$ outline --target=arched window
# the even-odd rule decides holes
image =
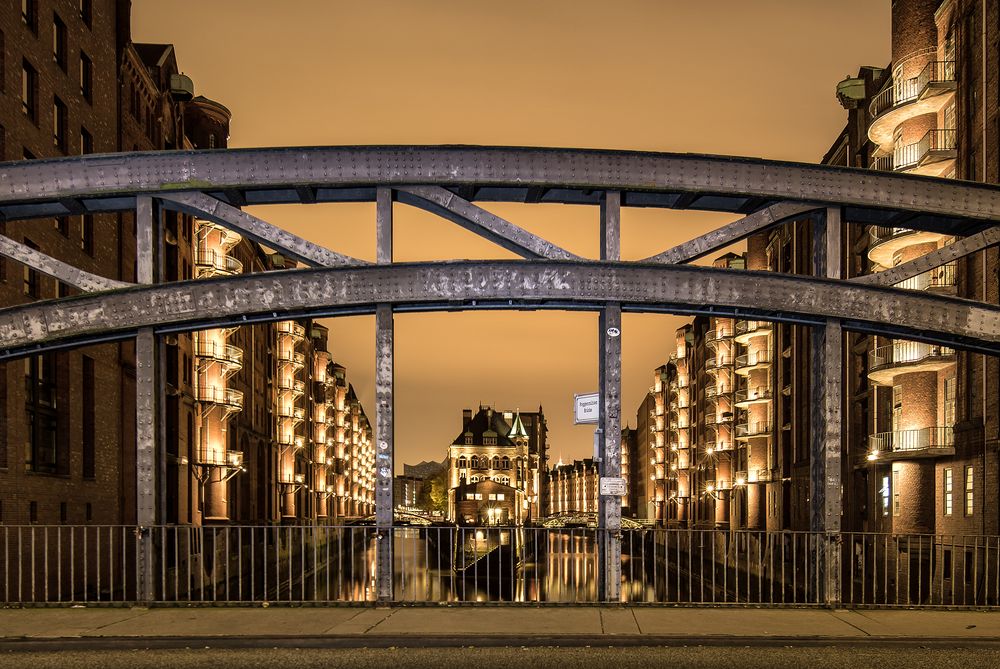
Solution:
[[[473,455],[470,459],[470,467],[474,469],[479,468],[479,461],[477,456]]]
[[[499,456],[494,456],[492,462],[492,468],[495,469],[499,469],[500,467],[500,460]]]
[[[461,456],[458,460],[458,468],[463,469],[467,468],[468,464],[468,462],[465,456]]]
[[[475,476],[475,475],[470,477],[470,481],[471,483],[475,483],[479,482],[479,476]]]
[[[510,460],[507,456],[503,457],[501,461],[501,465],[502,469],[510,469]]]
[[[510,481],[509,477],[505,476],[501,477],[500,478],[500,483],[510,486]]]

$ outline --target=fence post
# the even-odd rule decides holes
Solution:
[[[391,304],[378,304],[376,308],[376,358],[375,383],[376,405],[375,437],[376,447],[376,489],[375,494],[376,518],[377,602],[388,603],[393,600],[393,480],[394,458],[393,444],[394,426],[394,324]],[[377,264],[390,264],[392,260],[392,191],[380,186],[377,190],[376,214]]]

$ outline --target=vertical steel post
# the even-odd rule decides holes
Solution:
[[[619,478],[621,473],[621,309],[619,304],[609,304],[601,310],[599,321],[599,426],[600,454],[599,473],[601,477]],[[599,502],[598,533],[599,537],[599,598],[604,601],[620,602],[621,574],[621,497],[600,495]],[[601,259],[615,261],[620,260],[620,191],[607,191],[602,199],[600,213]]]
[[[390,304],[378,304],[376,310],[376,371],[375,375],[376,413],[375,437],[376,445],[376,489],[375,493],[377,536],[377,600],[386,603],[393,601],[393,484],[394,461],[393,444],[394,428],[393,419],[394,397],[394,328],[392,308]],[[390,264],[392,260],[392,194],[389,188],[378,187],[376,196],[377,264]]]
[[[151,328],[141,328],[136,339],[136,487],[137,556],[136,595],[138,601],[147,602],[154,599],[154,553],[152,541],[152,527],[157,523],[157,486],[164,482],[157,480],[157,449],[159,440],[156,336]],[[155,232],[154,203],[149,196],[138,196],[136,200],[136,274],[138,283],[150,284],[154,282]]]
[[[825,326],[814,326],[812,333],[812,374],[810,503],[810,527],[813,533],[823,533],[817,552],[819,574],[823,575],[823,603],[833,606],[841,602],[841,523],[843,496],[841,476],[843,440],[843,342],[841,321],[829,318]],[[829,207],[823,217],[814,220],[814,269],[816,276],[838,279],[842,277],[842,224],[840,207]]]

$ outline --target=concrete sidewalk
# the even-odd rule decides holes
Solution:
[[[396,646],[569,645],[623,645],[776,643],[966,643],[1000,645],[1000,612],[956,611],[586,607],[510,607],[272,608],[154,608],[0,609],[0,646],[8,648],[25,644],[86,646],[99,642],[172,644],[195,643],[217,646],[260,642],[352,646]]]

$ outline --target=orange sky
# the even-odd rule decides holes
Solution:
[[[836,83],[863,65],[883,66],[889,62],[889,0],[616,0],[507,0],[500,2],[461,0],[133,0],[133,40],[176,44],[179,65],[195,82],[196,92],[223,103],[233,111],[230,147],[365,144],[466,144],[583,147],[743,155],[818,162],[847,118],[834,96]],[[478,312],[396,316],[396,463],[442,458],[461,427],[461,409],[483,402],[504,408],[544,406],[549,423],[552,460],[590,456],[592,428],[572,425],[572,394],[597,390],[597,314],[546,312]],[[337,251],[374,261],[374,206],[356,204],[256,207],[253,213]],[[429,214],[396,204],[394,248],[396,260],[514,257],[509,252]],[[626,314],[623,323],[623,420],[635,426],[635,411],[651,381],[651,370],[665,361],[671,336],[685,318]],[[490,204],[485,207],[579,255],[597,257],[597,207]],[[623,211],[623,259],[643,258],[734,218],[728,215],[627,209]],[[344,365],[367,410],[373,411],[374,318],[356,317],[329,321],[333,357]]]

